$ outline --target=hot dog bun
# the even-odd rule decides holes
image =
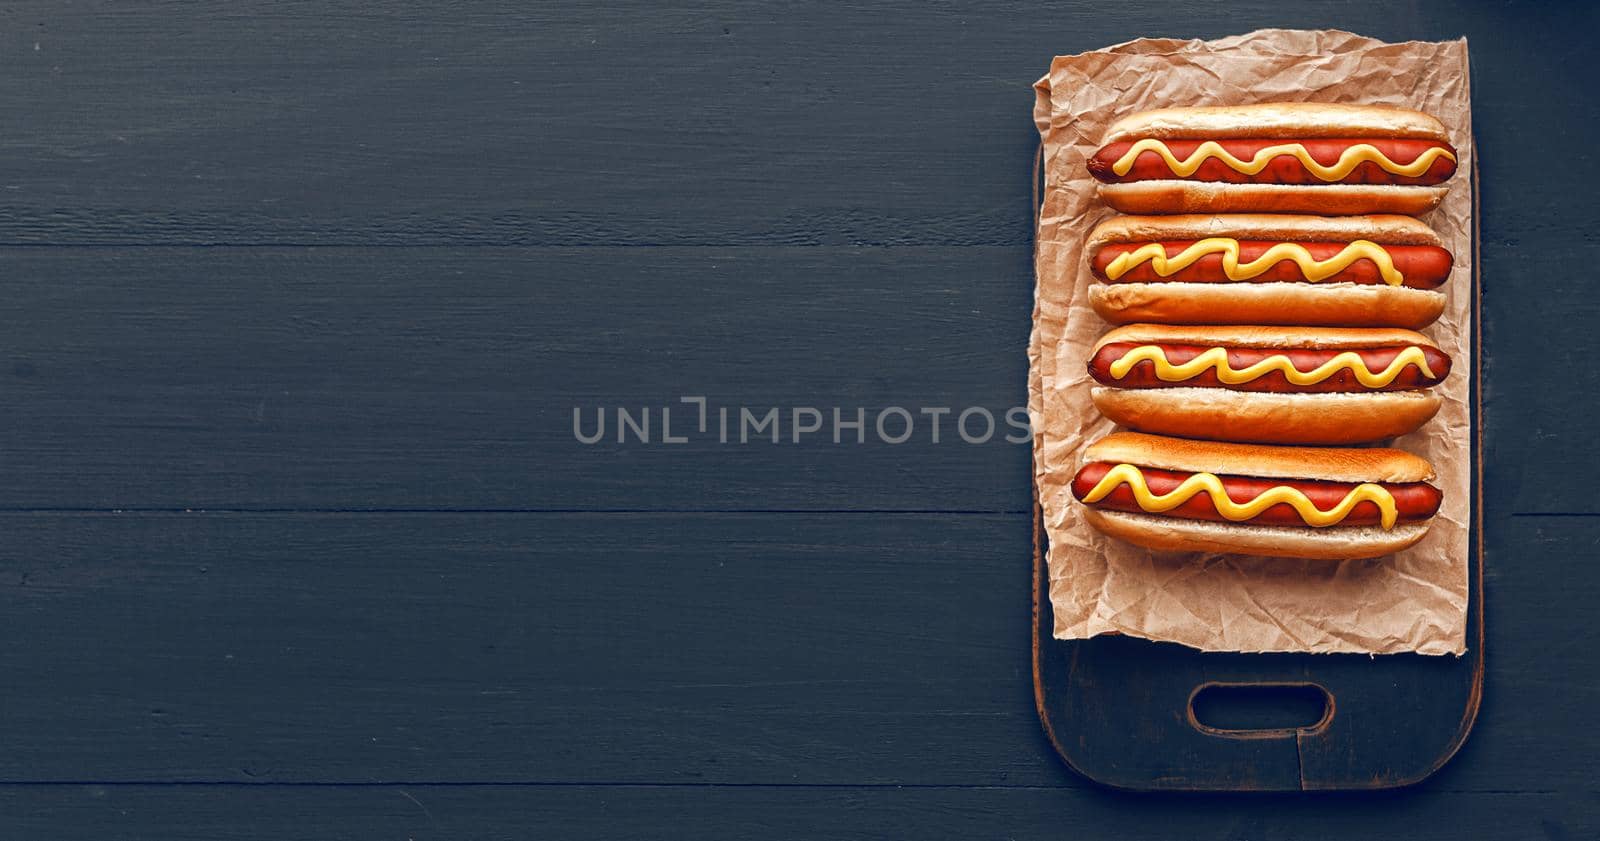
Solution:
[[[1153,322],[1199,324],[1240,323],[1367,326],[1423,327],[1440,317],[1446,301],[1443,291],[1382,282],[1356,283],[1337,279],[1279,281],[1233,280],[1220,276],[1202,283],[1179,280],[1151,282],[1100,280],[1089,287],[1089,302],[1101,317],[1112,323]],[[1446,277],[1450,261],[1437,234],[1418,220],[1396,215],[1321,217],[1281,214],[1232,214],[1224,215],[1122,216],[1103,221],[1090,233],[1084,250],[1091,265],[1108,246],[1195,241],[1220,238],[1244,242],[1321,243],[1355,243],[1361,241],[1413,250],[1433,250]]]
[[[1242,442],[1277,444],[1330,445],[1380,441],[1413,432],[1437,413],[1443,400],[1424,386],[1392,391],[1348,381],[1341,391],[1312,392],[1313,385],[1296,386],[1285,380],[1264,385],[1276,390],[1236,390],[1221,385],[1187,386],[1183,380],[1133,387],[1133,369],[1120,381],[1093,367],[1103,347],[1108,355],[1127,345],[1167,348],[1302,349],[1326,352],[1361,351],[1407,347],[1436,352],[1444,360],[1435,373],[1440,380],[1448,373],[1449,360],[1429,338],[1409,330],[1337,328],[1208,327],[1140,324],[1111,330],[1095,345],[1090,373],[1103,383],[1091,388],[1091,397],[1101,413],[1119,425],[1144,432]],[[1253,380],[1237,388],[1264,387]],[[1343,369],[1333,374],[1348,380]],[[1270,372],[1259,379],[1283,376]]]
[[[1218,343],[1236,347],[1265,348],[1323,348],[1340,350],[1411,344],[1432,348],[1439,347],[1431,338],[1413,330],[1393,328],[1294,327],[1250,325],[1212,326],[1158,324],[1137,324],[1120,327],[1107,332],[1094,345],[1095,349],[1119,342],[1190,344]]]
[[[1265,211],[1342,215],[1384,212],[1418,215],[1434,210],[1448,189],[1436,184],[1453,174],[1456,160],[1443,124],[1428,114],[1393,107],[1312,103],[1269,103],[1255,105],[1161,109],[1134,114],[1113,123],[1103,141],[1102,152],[1117,143],[1211,141],[1222,143],[1267,140],[1324,144],[1324,158],[1338,157],[1327,145],[1335,137],[1353,142],[1416,141],[1437,145],[1448,151],[1435,176],[1408,185],[1399,174],[1412,160],[1354,164],[1354,171],[1334,170],[1307,183],[1284,183],[1288,171],[1269,165],[1262,170],[1220,169],[1212,162],[1210,173],[1144,168],[1139,175],[1106,171],[1109,160],[1091,160],[1090,170],[1103,180],[1133,179],[1099,186],[1099,195],[1108,205],[1124,213],[1147,214]],[[1148,150],[1143,154],[1152,167],[1156,159]],[[1129,151],[1130,161],[1142,153]],[[1268,156],[1267,161],[1290,159]]]
[[[1437,208],[1449,188],[1436,186],[1336,184],[1321,186],[1203,182],[1172,179],[1098,185],[1098,195],[1105,204],[1121,212],[1131,214],[1171,214],[1259,212],[1299,213],[1335,216],[1377,213],[1393,213],[1420,216]]]
[[[1438,412],[1442,399],[1434,394],[1409,391],[1367,395],[1347,394],[1261,394],[1212,389],[1127,390],[1103,387],[1092,388],[1092,398],[1099,411],[1112,421],[1132,429],[1169,435],[1203,435],[1230,441],[1317,445],[1350,444],[1386,440],[1415,431]]]
[[[1441,246],[1442,240],[1428,225],[1411,217],[1391,214],[1333,217],[1264,213],[1240,213],[1220,216],[1208,214],[1145,216],[1115,216],[1097,225],[1086,240],[1086,250],[1093,251],[1111,243],[1198,239],[1221,236],[1279,240],[1287,242],[1347,242],[1363,239],[1383,244]]]
[[[1289,102],[1233,106],[1210,106],[1157,109],[1133,114],[1114,122],[1107,131],[1105,143],[1148,137],[1163,139],[1329,137],[1397,138],[1448,141],[1448,133],[1440,121],[1425,113],[1387,106],[1323,103]]]
[[[1128,464],[1143,468],[1210,474],[1217,477],[1242,476],[1314,482],[1400,484],[1431,481],[1434,472],[1424,459],[1393,449],[1300,448],[1246,445],[1187,440],[1132,433],[1115,433],[1085,449],[1084,463]],[[1400,522],[1391,526],[1274,526],[1190,519],[1159,512],[1141,513],[1103,509],[1084,501],[1083,515],[1089,524],[1109,536],[1161,551],[1232,553],[1318,559],[1379,558],[1420,542],[1429,528],[1429,522]]]
[[[1094,284],[1089,291],[1089,302],[1098,315],[1110,323],[1156,322],[1200,324],[1247,322],[1266,324],[1349,325],[1391,326],[1418,329],[1435,321],[1443,312],[1446,296],[1433,290],[1341,284],[1302,284],[1280,283],[1248,284],[1191,283],[1129,284]]]
[[[1342,482],[1374,482],[1403,483],[1431,481],[1436,475],[1427,460],[1405,451],[1388,448],[1318,448],[1259,445],[1187,439],[1120,431],[1102,438],[1085,449],[1084,462],[1102,461],[1135,464],[1158,469],[1282,479],[1300,479]]]
[[[1117,511],[1104,511],[1090,508],[1083,511],[1086,522],[1108,536],[1160,551],[1227,553],[1328,560],[1375,558],[1392,554],[1412,546],[1422,540],[1431,525],[1425,523],[1405,523],[1387,531],[1375,526],[1353,527],[1334,531],[1275,526],[1256,526],[1182,519]]]

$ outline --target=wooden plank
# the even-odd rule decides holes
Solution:
[[[1032,268],[1023,248],[554,249],[16,248],[0,251],[1,287],[18,316],[0,336],[7,399],[0,402],[0,457],[7,468],[0,507],[90,509],[853,509],[1026,511],[1027,447],[1005,443],[1004,413],[1023,402]],[[1599,503],[1577,483],[1600,468],[1600,452],[1579,443],[1581,401],[1600,388],[1600,371],[1575,367],[1561,390],[1527,376],[1561,347],[1582,347],[1595,304],[1583,297],[1581,274],[1554,275],[1544,284],[1572,316],[1557,320],[1490,272],[1485,282],[1487,485],[1489,511],[1596,512]],[[661,408],[672,408],[677,436],[698,411],[683,395],[703,395],[732,414],[728,445],[712,426],[681,445],[661,445]],[[975,406],[997,416],[997,435],[981,447],[961,443],[954,415],[941,417],[941,443],[932,443],[928,408]],[[783,442],[738,444],[738,408],[780,409]],[[872,422],[886,406],[907,406],[919,428],[903,445],[886,443]],[[616,442],[618,408],[653,410],[652,445]],[[865,443],[832,444],[831,406],[866,412]],[[590,447],[573,437],[572,410],[608,411],[607,439]],[[798,407],[821,407],[825,428],[793,445],[790,421]],[[897,437],[900,420],[888,416],[885,431]]]
[[[1029,87],[1052,57],[1152,34],[1215,37],[1288,22],[1275,2],[1232,2],[1224,14],[1174,10],[1169,4],[1129,4],[1110,16],[1098,5],[1074,1],[1047,14],[1016,0],[987,5],[982,15],[910,2],[850,4],[822,16],[726,0],[680,9],[637,0],[598,8],[494,0],[444,9],[421,1],[389,4],[380,16],[358,3],[293,4],[248,0],[176,15],[162,6],[35,0],[6,6],[0,110],[21,115],[0,140],[0,240],[11,243],[674,244],[1029,244],[1028,165],[1034,144]],[[1559,4],[1446,9],[1364,0],[1297,7],[1296,26],[1351,28],[1385,39],[1470,37],[1484,178],[1486,234],[1507,267],[1545,262],[1541,241],[1580,247],[1598,212],[1582,186],[1598,180],[1600,163],[1581,154],[1557,167],[1526,167],[1526,126],[1574,140],[1592,133],[1597,101],[1579,73],[1596,13]],[[1529,78],[1565,81],[1529,91]]]
[[[1029,521],[1025,515],[671,515],[418,514],[4,515],[0,556],[0,710],[0,781],[497,782],[771,785],[1085,786],[1056,759],[1034,712],[1029,659]],[[1478,726],[1459,756],[1427,784],[1430,790],[1532,791],[1592,781],[1600,737],[1588,726],[1595,678],[1574,655],[1600,645],[1593,623],[1551,623],[1547,617],[1579,616],[1600,598],[1592,563],[1600,522],[1586,518],[1510,518],[1491,521],[1489,536],[1489,678]]]
[[[209,787],[61,786],[0,788],[0,817],[17,837],[93,841],[109,838],[214,841],[266,838],[468,838],[494,840],[557,838],[655,839],[666,836],[702,839],[875,839],[905,837],[1060,839],[1064,834],[1129,841],[1165,841],[1172,838],[1225,841],[1242,838],[1339,839],[1385,837],[1396,831],[1415,841],[1457,841],[1462,838],[1590,838],[1600,831],[1590,789],[1527,794],[1499,792],[1430,792],[1388,797],[1256,798],[1230,809],[1207,799],[1116,795],[1094,790],[1016,788],[696,787],[565,786],[551,787],[313,787],[243,786]]]
[[[1027,447],[1005,413],[1025,403],[1026,347],[1032,280],[1026,248],[791,249],[95,249],[4,250],[1,287],[17,316],[0,335],[8,398],[0,402],[0,460],[7,466],[0,507],[84,509],[880,509],[1027,510]],[[922,408],[990,411],[996,431],[982,446],[962,443],[957,413],[935,418]],[[648,445],[619,427],[616,410],[651,411]],[[604,441],[587,446],[574,435],[575,408],[589,436],[602,410],[609,418]],[[795,412],[815,407],[822,427],[795,440]],[[904,417],[888,414],[881,437],[875,420],[889,406],[905,407],[917,429],[902,443]],[[696,429],[699,407],[679,400],[697,394],[710,401],[707,429]],[[687,444],[663,444],[663,408]],[[862,430],[832,427],[835,407],[844,423],[865,419]],[[972,415],[968,437],[983,437],[984,417]],[[778,411],[780,428],[758,428],[768,411]],[[731,413],[726,437],[716,417],[719,406]]]
[[[0,554],[0,632],[9,643],[0,653],[0,780],[479,781],[801,783],[905,781],[942,784],[1070,780],[1045,747],[1028,697],[1025,516],[513,515],[9,515]]]

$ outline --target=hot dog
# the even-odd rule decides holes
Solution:
[[[1120,424],[1139,431],[1230,441],[1283,444],[1355,444],[1388,439],[1414,431],[1439,411],[1441,397],[1426,390],[1445,380],[1451,369],[1451,358],[1424,335],[1409,330],[1366,328],[1300,328],[1131,325],[1111,330],[1096,343],[1087,362],[1092,399],[1103,415]]]
[[[1231,282],[1227,274],[1228,250],[1217,248],[1206,251],[1191,263],[1175,266],[1164,276],[1157,268],[1155,262],[1139,252],[1149,244],[1113,243],[1102,248],[1093,260],[1092,269],[1096,277],[1108,282]],[[1440,246],[1392,245],[1382,246],[1394,268],[1402,275],[1402,286],[1420,289],[1436,289],[1446,281],[1453,263],[1450,253]],[[1298,282],[1307,280],[1305,269],[1282,249],[1283,242],[1234,240],[1238,244],[1233,259],[1240,264],[1257,263],[1268,257],[1261,270],[1240,282]],[[1387,283],[1378,264],[1369,259],[1357,259],[1325,278],[1322,282],[1374,285]],[[1300,242],[1291,245],[1307,252],[1314,263],[1327,263],[1337,260],[1348,246],[1344,243]],[[1201,241],[1160,241],[1160,254],[1170,265],[1178,262]],[[1119,271],[1115,281],[1107,277],[1110,266],[1130,263],[1129,267]]]
[[[1313,325],[1422,327],[1436,319],[1445,307],[1443,288],[1453,269],[1453,258],[1430,227],[1414,219],[1397,215],[1336,217],[1278,214],[1233,214],[1229,215],[1116,216],[1100,224],[1089,235],[1085,250],[1093,277],[1088,300],[1102,317],[1112,322],[1309,324]]]
[[[1427,461],[1397,449],[1348,449],[1265,446],[1179,439],[1134,433],[1115,433],[1088,447],[1071,489],[1088,523],[1108,535],[1158,550],[1238,553],[1324,559],[1368,558],[1389,554],[1421,541],[1442,501],[1442,492],[1427,483],[1434,475]]]
[[[1351,158],[1354,164],[1336,183],[1379,185],[1437,185],[1449,179],[1457,169],[1453,146],[1435,141],[1364,139],[1331,139],[1323,140],[1299,140],[1289,144],[1276,140],[1167,140],[1159,146],[1125,141],[1107,144],[1088,160],[1088,169],[1096,179],[1107,184],[1182,178],[1194,181],[1245,184],[1277,184],[1322,185],[1331,183],[1324,175],[1339,171],[1342,159]],[[1172,169],[1175,160],[1181,168],[1188,161],[1194,172],[1181,176]],[[1415,175],[1405,174],[1407,165],[1415,169],[1424,160],[1427,166]],[[1256,160],[1263,162],[1259,171],[1252,172]],[[1296,155],[1297,150],[1305,151],[1305,159]],[[1430,153],[1437,148],[1448,154]]]
[[[1335,508],[1360,485],[1354,483],[1233,476],[1219,477],[1225,493],[1235,504],[1247,504],[1277,487],[1286,487],[1307,497],[1316,509],[1327,511]],[[1436,513],[1442,501],[1442,492],[1423,482],[1384,484],[1395,503],[1397,523],[1425,521]],[[1202,493],[1188,498],[1186,502],[1164,513],[1175,518],[1229,522],[1210,494]],[[1142,467],[1140,471],[1150,493],[1157,496],[1168,496],[1179,490],[1194,473]],[[1109,493],[1096,502],[1104,510],[1145,513],[1132,487],[1126,482],[1113,482]],[[1073,480],[1072,492],[1081,501],[1117,466],[1110,462],[1094,462],[1083,467]],[[1298,511],[1289,503],[1278,503],[1251,517],[1248,522],[1260,525],[1302,526],[1306,523]],[[1358,502],[1340,522],[1343,526],[1382,525],[1383,512],[1378,503],[1369,499]]]
[[[1222,388],[1240,391],[1275,393],[1314,393],[1392,391],[1431,387],[1442,381],[1450,369],[1451,358],[1417,333],[1409,344],[1336,350],[1332,347],[1312,348],[1265,348],[1238,346],[1172,343],[1159,343],[1160,357],[1173,366],[1191,364],[1220,346],[1225,352],[1225,368],[1244,371],[1282,357],[1295,372],[1315,371],[1335,364],[1329,376],[1312,383],[1293,383],[1283,368],[1270,369],[1256,379],[1226,382],[1218,375],[1224,365],[1204,367],[1199,373],[1175,382],[1161,379],[1152,358],[1137,362],[1123,375],[1114,374],[1115,363],[1148,346],[1130,340],[1101,344],[1089,363],[1089,374],[1099,383],[1126,388],[1164,388],[1187,387]],[[1336,366],[1338,360],[1344,353],[1354,353],[1364,368],[1370,371],[1384,371],[1400,362],[1398,373],[1382,384],[1364,385],[1356,374],[1357,366]],[[1408,363],[1401,358],[1412,347],[1418,348],[1417,362]]]
[[[1434,208],[1447,190],[1440,185],[1455,174],[1459,161],[1442,124],[1431,116],[1413,111],[1385,107],[1307,103],[1272,103],[1244,106],[1165,109],[1134,114],[1111,125],[1100,149],[1087,160],[1088,171],[1099,181],[1102,200],[1120,211],[1139,214],[1258,211],[1346,214],[1393,212],[1418,215]]]

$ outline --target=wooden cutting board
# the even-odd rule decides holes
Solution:
[[[1084,776],[1109,786],[1134,790],[1241,791],[1346,790],[1395,788],[1419,782],[1438,770],[1464,744],[1479,709],[1484,674],[1482,561],[1483,547],[1480,260],[1474,259],[1472,359],[1473,515],[1467,636],[1469,648],[1465,656],[1207,653],[1179,645],[1113,635],[1072,641],[1054,639],[1045,555],[1047,545],[1035,489],[1033,528],[1033,668],[1037,710],[1050,740],[1067,764]]]

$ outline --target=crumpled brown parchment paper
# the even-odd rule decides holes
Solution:
[[[1049,543],[1048,565],[1056,638],[1077,639],[1112,632],[1183,644],[1204,650],[1456,654],[1465,652],[1472,506],[1470,404],[1473,259],[1472,138],[1466,41],[1386,43],[1339,31],[1264,30],[1214,41],[1143,39],[1079,55],[1058,57],[1036,87],[1035,119],[1043,139],[1045,186],[1037,234],[1035,314],[1030,346],[1029,408],[1034,430],[1034,470]],[[1426,331],[1454,359],[1452,374],[1440,388],[1445,403],[1433,422],[1395,444],[1431,460],[1445,498],[1432,529],[1420,545],[1385,559],[1337,562],[1157,553],[1104,537],[1084,523],[1069,488],[1084,446],[1115,428],[1092,405],[1085,365],[1092,343],[1109,327],[1090,308],[1085,295],[1091,279],[1081,250],[1088,230],[1114,212],[1098,201],[1084,163],[1111,122],[1129,113],[1158,107],[1269,102],[1308,101],[1384,104],[1420,109],[1444,121],[1460,159],[1442,207],[1425,218],[1455,257],[1445,315]]]

